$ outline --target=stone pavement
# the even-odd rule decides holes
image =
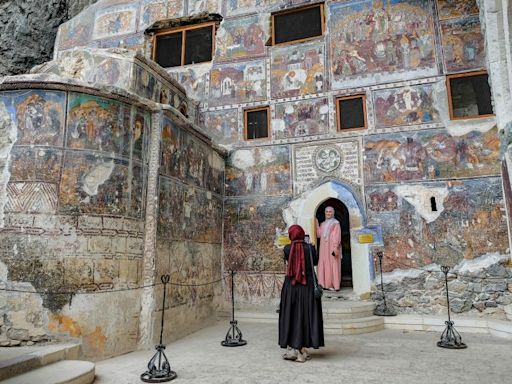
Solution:
[[[500,384],[509,382],[512,375],[512,341],[481,334],[462,334],[463,340],[469,347],[465,350],[448,350],[439,348],[435,345],[441,334],[387,330],[368,334],[345,336],[326,336],[326,347],[319,350],[312,350],[312,360],[305,363],[285,362],[281,357],[283,350],[277,346],[277,325],[245,322],[239,325],[248,344],[242,347],[228,348],[220,345],[229,326],[228,322],[220,322],[213,326],[206,328],[168,345],[166,351],[172,368],[179,376],[172,383],[200,384],[205,383],[219,384],[244,383],[250,384],[301,383],[345,383],[349,384],[368,383],[440,383],[453,384],[457,383]],[[97,363],[95,384],[122,384],[140,383],[139,376],[144,370],[154,351],[138,351]]]

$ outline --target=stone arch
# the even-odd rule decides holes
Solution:
[[[319,206],[325,201],[331,198],[339,199],[347,208],[349,213],[349,222],[351,237],[352,268],[353,280],[353,291],[361,297],[367,297],[371,287],[371,282],[374,277],[373,263],[371,260],[370,247],[366,244],[359,244],[354,234],[356,230],[362,228],[366,223],[366,214],[361,200],[354,191],[352,187],[338,180],[327,181],[308,191],[303,193],[289,203],[288,207],[283,212],[283,217],[287,225],[298,224],[302,226],[306,232],[310,234],[314,233],[314,222],[315,214]]]

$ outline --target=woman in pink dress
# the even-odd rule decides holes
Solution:
[[[320,239],[319,259],[318,268],[318,279],[319,283],[323,288],[336,291],[340,289],[341,275],[341,232],[340,223],[334,217],[335,211],[331,206],[325,208],[325,213],[326,219],[320,226],[316,219],[317,235]]]

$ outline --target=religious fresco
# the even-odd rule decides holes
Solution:
[[[441,22],[441,32],[445,65],[448,72],[455,72],[465,70],[485,68],[485,44],[481,29],[480,21],[478,16],[461,19],[449,20]]]
[[[216,62],[225,61],[229,61],[237,59],[264,56],[266,52],[265,44],[268,38],[266,31],[266,27],[268,24],[268,20],[262,16],[254,15],[242,18],[228,19],[223,22],[217,31],[216,35],[217,41],[215,58]]]
[[[159,101],[161,84],[160,83],[153,74],[146,69],[138,65],[134,65],[134,92],[140,96],[155,101]]]
[[[469,177],[499,174],[499,151],[500,139],[496,127],[483,133],[476,131],[460,136],[452,136],[446,131],[442,129],[371,136],[365,139],[365,158],[364,165],[365,179],[367,183],[392,182],[412,180],[422,180],[457,177]]]
[[[265,60],[242,63],[236,63],[225,65],[214,66],[211,71],[210,80],[210,92],[209,105],[238,104],[266,100],[266,81]]]
[[[188,0],[188,14],[195,14],[207,11],[209,13],[221,13],[221,9],[223,0]]]
[[[434,32],[431,14],[431,4],[429,0],[396,0],[382,1],[365,0],[357,2],[330,3],[329,8],[329,52],[331,60],[330,64],[332,73],[332,89],[338,89],[344,87],[344,80],[400,72],[407,72],[426,69],[430,72],[434,71],[436,66]]]
[[[149,113],[139,109],[135,109],[134,113],[132,125],[132,132],[131,136],[132,140],[132,147],[133,159],[141,161],[143,158],[145,153],[145,149],[147,145],[145,142],[147,135],[144,133],[149,133],[150,125],[150,115]]]
[[[25,146],[14,146],[11,151],[10,156],[10,169],[11,175],[8,181],[40,181],[58,183],[60,179],[60,175],[62,164],[62,152],[60,149]]]
[[[385,262],[382,267],[387,272],[396,268],[405,269],[413,267],[423,267],[432,263],[452,266],[465,259],[472,259],[491,252],[505,253],[508,246],[508,237],[506,220],[503,214],[504,206],[500,177],[474,179],[409,185],[407,192],[400,192],[400,185],[391,185],[367,187],[368,217],[371,224],[382,225],[384,240],[384,252]],[[427,220],[423,217],[425,209],[431,210],[429,189],[442,189],[446,195],[443,200],[436,203],[440,214],[435,220]],[[425,207],[415,206],[407,200],[416,194],[421,194],[416,188],[421,186],[425,188],[426,202]]]
[[[121,60],[111,57],[106,57],[96,56],[94,59],[94,74],[91,82],[106,84],[122,88],[129,88],[131,84],[130,77],[132,63],[125,60]]]
[[[286,138],[316,135],[328,133],[329,127],[329,107],[327,98],[311,99],[301,101],[277,104],[275,106],[275,119],[272,120],[272,132],[274,139],[282,139]]]
[[[240,14],[257,13],[263,7],[268,3],[277,2],[272,0],[226,0],[226,10],[227,16],[240,15]]]
[[[439,17],[441,20],[446,19],[453,18],[470,15],[479,15],[479,9],[477,5],[476,0],[436,0]]]
[[[91,26],[94,22],[94,15],[93,6],[89,9],[84,10],[79,17],[76,17],[61,25],[58,32],[58,50],[64,50],[85,45],[91,40],[93,30]]]
[[[159,205],[157,233],[160,238],[168,240],[183,240],[200,242],[217,243],[221,243],[222,239],[222,234],[220,228],[222,228],[222,198],[213,195],[209,192],[190,187],[165,177],[161,176],[159,179]]]
[[[423,85],[375,91],[373,95],[376,126],[378,128],[409,125],[434,123],[440,121],[440,115],[438,110],[435,105],[436,101],[435,88],[430,84]]]
[[[249,149],[240,149],[232,152],[226,162],[226,195],[237,196],[256,194],[263,195],[281,195],[290,192],[291,185],[290,174],[289,148],[286,146],[275,146],[271,147],[260,147]]]
[[[68,111],[67,146],[70,148],[74,148],[98,150],[106,152],[114,152],[124,156],[128,156],[130,152],[130,108],[125,104],[112,100],[83,94],[69,93]]]
[[[145,37],[143,33],[137,33],[126,36],[117,37],[96,41],[93,46],[100,48],[116,48],[129,49],[135,51],[138,49],[143,51],[144,45]]]
[[[18,127],[16,144],[39,145],[62,145],[63,139],[63,132],[65,121],[65,104],[66,96],[64,92],[40,90],[30,90],[26,91],[6,92],[0,93],[0,101],[5,107],[13,122],[17,122]]]
[[[272,51],[271,78],[272,83],[271,92],[272,98],[282,98],[300,96],[308,94],[321,92],[325,89],[324,66],[324,45],[318,42],[309,43],[307,44],[282,46],[274,47]]]
[[[161,20],[176,18],[183,16],[184,7],[183,6],[183,0],[177,0],[169,1],[163,0],[159,1],[151,0],[143,0],[141,3],[139,30],[142,30],[148,27],[156,21]]]
[[[224,270],[282,272],[285,267],[283,257],[283,251],[275,245],[276,231],[286,230],[286,224],[283,219],[282,213],[290,201],[289,197],[279,196],[281,197],[260,197],[252,199],[226,198],[224,208]]]
[[[93,154],[66,152],[59,190],[59,208],[62,213],[84,213],[126,215],[130,215],[130,181],[130,170],[128,161],[114,159],[107,156]]]
[[[188,133],[174,124],[168,119],[164,119],[164,125],[162,131],[162,139],[160,167],[160,174],[177,178],[184,182],[190,183],[196,186],[206,188],[215,193],[222,193],[223,189],[223,178],[224,176],[222,164],[217,163],[211,149]]]
[[[93,38],[94,40],[132,33],[136,32],[137,13],[139,5],[137,1],[136,3],[116,6],[97,10],[95,17],[93,31]]]
[[[238,110],[236,109],[213,111],[204,113],[204,126],[212,135],[217,143],[222,144],[233,144],[239,141],[238,130]]]
[[[202,102],[207,96],[206,91],[206,87],[210,73],[211,63],[207,63],[205,64],[196,64],[192,66],[184,67],[178,67],[168,70],[169,75],[177,81],[186,91],[188,97]]]
[[[146,191],[147,185],[146,181],[147,175],[147,168],[141,165],[136,162],[132,162],[132,171],[130,175],[131,183],[131,189],[129,205],[129,216],[134,217],[140,218],[144,218],[145,211]]]

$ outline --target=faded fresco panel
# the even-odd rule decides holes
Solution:
[[[113,100],[82,94],[70,93],[69,98],[68,109],[67,146],[71,148],[89,149],[110,152],[114,152],[121,155],[128,156],[130,152],[130,115],[130,109],[127,105]]]
[[[215,61],[227,61],[244,58],[249,58],[263,56],[266,54],[266,49],[265,44],[268,38],[266,31],[267,29],[268,21],[266,18],[256,15],[252,15],[247,17],[234,19],[228,19],[223,22],[217,32],[216,38],[217,38],[216,52]]]
[[[123,5],[107,8],[99,8],[96,12],[94,23],[93,36],[94,40],[105,38],[121,35],[135,33],[136,29],[137,12],[139,4],[137,3]]]
[[[242,149],[232,152],[226,163],[226,195],[248,195],[252,194],[267,195],[277,195],[289,193],[291,185],[290,176],[290,171],[289,148],[286,146],[275,146],[273,147],[261,147],[250,149]]]
[[[195,14],[207,11],[207,12],[212,13],[221,13],[221,9],[223,0],[188,0],[188,14]]]
[[[127,36],[123,36],[122,38],[116,37],[108,39],[101,40],[96,43],[99,48],[116,48],[129,49],[134,51],[138,49],[143,50],[144,46],[144,37],[143,33],[137,33]]]
[[[410,190],[405,196],[399,192],[401,187],[397,185],[367,187],[366,191],[368,207],[369,224],[378,224],[382,226],[385,246],[384,251],[385,262],[382,266],[386,272],[397,268],[406,269],[413,267],[421,267],[434,263],[453,266],[464,259],[472,259],[491,252],[505,253],[508,245],[507,223],[503,214],[504,206],[500,178],[480,178],[469,180],[419,184],[410,186]],[[445,195],[444,199],[437,202],[438,217],[433,220],[425,220],[425,212],[431,210],[430,189],[442,190]],[[420,188],[424,188],[425,192],[413,192]],[[413,197],[418,197],[417,202],[410,202]]]
[[[256,13],[262,10],[260,9],[268,4],[266,3],[272,3],[274,0],[226,0],[226,11],[228,16],[238,15],[243,14],[252,13]]]
[[[64,213],[87,213],[121,215],[127,215],[129,208],[129,179],[130,175],[129,162],[99,155],[68,152],[65,155],[63,172],[59,190],[59,209]]]
[[[143,29],[148,27],[156,21],[180,17],[183,15],[183,0],[173,0],[168,2],[164,0],[160,1],[148,0],[143,0],[141,3],[140,17],[139,26],[139,30],[143,30]]]
[[[209,105],[236,104],[266,100],[266,80],[265,61],[252,61],[254,62],[241,63],[218,66],[214,67],[211,72],[210,83],[210,94]]]
[[[206,92],[206,87],[210,73],[211,63],[204,64],[196,64],[191,67],[184,68],[178,67],[167,70],[170,76],[179,82],[179,84],[185,88],[187,96],[198,101],[202,101],[207,97]]]
[[[57,145],[62,145],[63,139],[63,133],[65,118],[65,104],[66,96],[64,92],[35,90],[31,91],[5,92],[0,93],[0,101],[5,107],[13,122],[17,122],[18,131],[16,144]]]
[[[229,199],[225,200],[224,217],[224,270],[257,271],[267,271],[282,272],[284,267],[283,250],[278,248],[274,243],[276,236],[276,228],[283,230],[287,227],[283,219],[282,213],[289,203],[290,198],[281,196],[272,198],[236,199]]]
[[[383,182],[392,182],[412,180],[425,180],[443,178],[484,176],[499,174],[499,150],[500,140],[496,127],[483,133],[476,131],[460,136],[452,136],[445,130],[436,130],[409,132],[371,136],[365,140],[365,160],[364,165],[366,183]]]
[[[275,104],[275,118],[272,122],[272,133],[275,139],[282,139],[286,138],[316,135],[328,133],[329,127],[329,120],[328,122],[329,110],[328,99],[324,98],[320,99],[313,99],[287,103]]]
[[[376,128],[421,124],[435,123],[440,121],[440,115],[438,110],[435,105],[436,101],[435,91],[433,85],[424,85],[376,91],[373,94],[374,105],[376,124]]]
[[[445,65],[448,72],[455,72],[465,70],[476,69],[485,67],[485,44],[481,29],[480,21],[478,16],[454,20],[448,20],[441,23],[442,39]]]
[[[94,11],[92,10],[84,10],[79,17],[76,17],[63,24],[59,27],[58,38],[58,50],[64,50],[86,45],[91,39],[93,30],[91,26],[94,22]]]
[[[146,198],[145,193],[147,185],[146,178],[147,172],[143,171],[146,169],[143,166],[134,162],[132,165],[132,172],[130,176],[131,180],[131,190],[129,208],[129,216],[133,217],[142,218],[144,217],[145,209],[145,204]]]
[[[272,51],[271,79],[272,83],[271,92],[273,98],[282,98],[299,96],[314,93],[318,93],[323,91],[325,86],[324,77],[324,47],[323,43],[315,42],[307,44],[279,47],[275,47]]]
[[[479,9],[477,5],[476,0],[436,0],[437,2],[438,13],[441,20],[445,19],[454,18],[470,15],[479,15]]]
[[[10,165],[11,165],[10,172],[11,172],[10,181],[41,181],[58,183],[60,179],[60,174],[62,163],[62,150],[51,148],[38,148],[21,146],[14,146],[11,152]]]
[[[147,136],[146,134],[150,132],[150,114],[144,110],[136,109],[134,112],[132,127],[132,132],[131,136],[132,140],[132,148],[133,158],[140,161],[144,158],[146,144],[145,141]]]
[[[160,85],[158,80],[146,69],[138,65],[134,65],[134,92],[142,97],[158,102],[160,97]]]
[[[204,115],[204,125],[208,131],[213,135],[219,144],[233,144],[238,142],[238,109],[229,109],[231,110],[226,110],[206,112]]]
[[[131,67],[131,63],[124,60],[120,60],[110,57],[106,57],[96,56],[94,64],[94,73],[92,82],[106,84],[119,87],[120,88],[128,88],[131,84],[130,77]]]
[[[413,72],[418,70],[427,69],[430,75],[436,69],[434,32],[431,14],[431,4],[429,0],[392,0],[385,2],[365,0],[357,2],[333,3],[329,5],[329,50],[333,83],[332,88],[337,89],[346,86],[342,83],[348,79],[355,79],[372,75],[382,75],[403,72]],[[404,79],[403,74],[396,79]]]

